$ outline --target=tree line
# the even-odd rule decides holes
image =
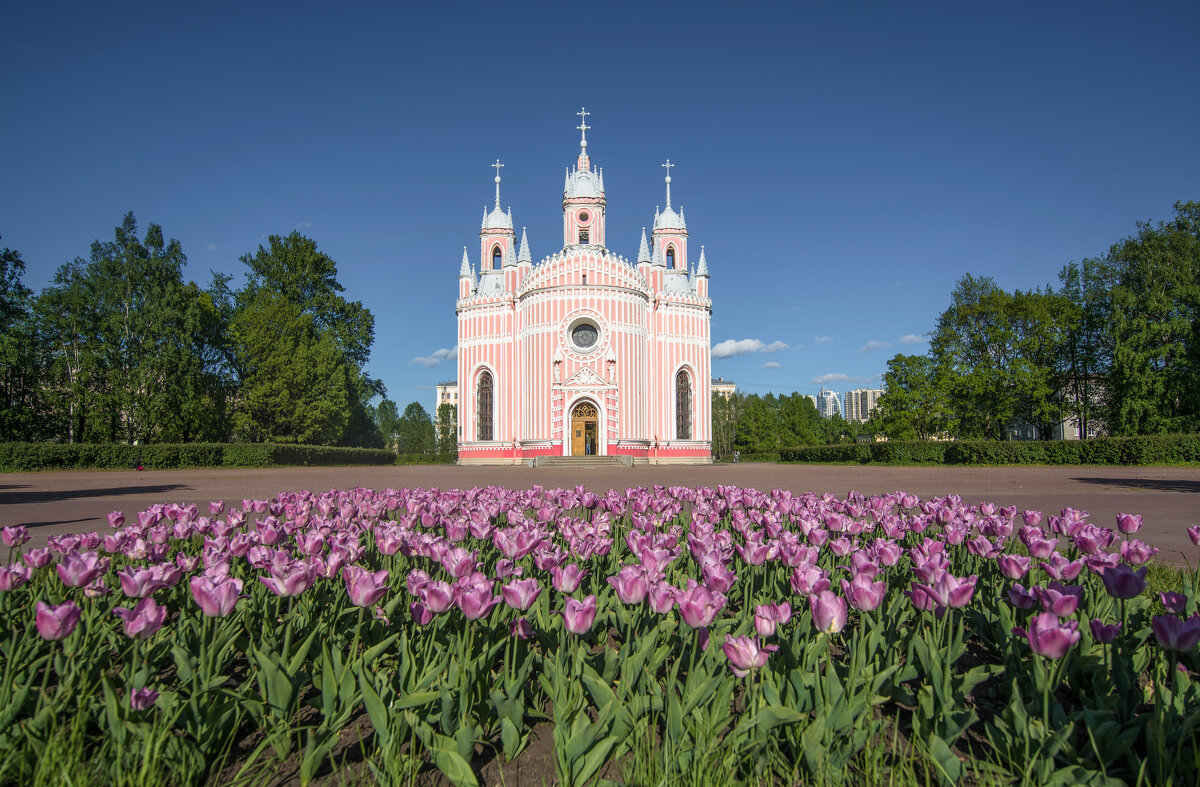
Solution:
[[[718,458],[728,457],[736,451],[747,458],[756,455],[775,454],[784,448],[856,442],[858,435],[879,432],[879,426],[873,419],[865,423],[847,422],[840,414],[829,418],[822,417],[811,399],[796,392],[786,395],[769,393],[765,395],[735,393],[728,396],[718,392],[712,394],[712,415],[713,455]]]
[[[888,437],[902,439],[957,438],[1006,439],[1013,424],[1027,423],[1041,439],[1051,439],[1065,418],[1076,421],[1083,436],[1107,435],[1124,436],[1200,431],[1200,202],[1179,202],[1170,221],[1138,224],[1136,233],[1114,244],[1104,256],[1067,264],[1060,272],[1058,285],[1008,293],[988,277],[964,276],[953,290],[949,307],[938,317],[926,355],[897,355],[888,362],[877,419]]]
[[[59,267],[50,284],[35,295],[22,281],[26,266],[17,250],[0,248],[0,441],[131,443],[247,441],[379,447],[389,441],[379,422],[379,409],[395,411],[383,384],[365,372],[374,338],[374,316],[361,302],[345,299],[334,261],[303,234],[275,235],[239,260],[245,265],[244,283],[235,289],[232,277],[215,273],[206,288],[183,278],[187,259],[178,240],[167,240],[160,225],[152,224],[141,235],[132,212],[115,229],[112,241],[94,241],[88,259],[78,258]]]

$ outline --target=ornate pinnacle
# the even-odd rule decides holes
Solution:
[[[671,179],[669,172],[673,166],[678,166],[670,163],[669,158],[662,166],[667,169],[667,174],[665,178],[666,188],[666,209],[670,211],[671,207],[670,187]]]
[[[504,166],[498,158],[495,163],[491,166],[496,169],[495,184],[495,209],[499,210],[501,206],[500,203],[500,186],[501,178],[499,172],[500,168]]]
[[[645,229],[643,226],[637,260],[639,262],[648,261],[651,259],[646,236]]]
[[[518,262],[531,262],[531,256],[527,238],[526,230],[523,226],[519,255],[518,253]]]
[[[462,278],[471,276],[471,271],[467,249],[464,245],[459,277]]]

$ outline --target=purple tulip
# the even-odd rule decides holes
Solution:
[[[552,585],[557,592],[564,593],[570,593],[575,591],[589,572],[580,568],[576,563],[571,563],[564,566],[556,566],[551,569]]]
[[[423,626],[428,625],[435,618],[435,613],[431,610],[421,601],[417,601],[410,604],[410,612],[414,620],[418,625]]]
[[[1037,526],[1042,521],[1042,512],[1030,510],[1021,511],[1022,518],[1025,524],[1031,526]]]
[[[127,597],[140,599],[149,596],[158,589],[166,586],[158,580],[150,569],[132,566],[128,566],[117,574],[123,591]]]
[[[359,607],[370,607],[375,605],[387,592],[388,571],[371,572],[363,567],[356,565],[348,565],[343,568],[342,575],[351,603]]]
[[[840,632],[846,625],[848,618],[848,606],[846,600],[838,596],[829,590],[823,590],[818,593],[809,596],[809,605],[814,625],[821,633],[832,634]]]
[[[1035,559],[1048,559],[1054,552],[1057,543],[1057,539],[1046,539],[1039,536],[1031,536],[1025,543],[1031,557]]]
[[[220,516],[225,511],[225,501],[221,500],[217,500],[215,501],[210,501],[208,507],[210,515],[214,517]]]
[[[1187,596],[1183,594],[1171,591],[1164,591],[1159,594],[1162,603],[1167,612],[1178,615],[1184,614],[1186,610],[1187,600]]]
[[[1200,640],[1200,616],[1193,615],[1185,621],[1170,615],[1154,616],[1152,620],[1153,632],[1158,643],[1163,649],[1184,652],[1188,652],[1194,649]]]
[[[563,618],[565,628],[571,633],[581,635],[589,631],[594,623],[597,612],[596,596],[590,595],[579,601],[571,597],[564,598],[564,606],[560,613]]]
[[[130,704],[131,710],[138,711],[146,710],[154,706],[160,695],[158,691],[148,688],[137,689],[133,688],[130,694]]]
[[[112,511],[106,516],[110,527],[115,530],[120,528],[124,525],[125,519],[123,512],[117,511]]]
[[[418,588],[417,595],[429,610],[435,614],[440,614],[454,605],[454,589],[444,581],[437,580],[428,582],[424,585]]]
[[[1127,535],[1134,534],[1140,529],[1143,519],[1141,515],[1133,515],[1122,513],[1117,513],[1116,518],[1117,526],[1121,532]]]
[[[726,598],[722,593],[713,591],[702,585],[695,585],[689,580],[688,589],[675,592],[680,615],[684,623],[694,629],[704,628],[712,624],[719,612],[726,605]]]
[[[124,620],[123,628],[124,634],[128,637],[138,639],[147,639],[160,629],[166,617],[167,607],[158,605],[152,598],[141,598],[133,608],[117,607],[113,609],[113,613]]]
[[[886,594],[887,584],[883,581],[873,581],[873,577],[866,574],[856,574],[850,581],[842,580],[841,585],[844,596],[852,608],[864,611],[870,611],[876,609],[882,602]]]
[[[1049,556],[1048,561],[1039,563],[1042,569],[1052,578],[1061,581],[1070,581],[1077,577],[1085,565],[1084,560],[1068,561],[1061,553],[1054,552]]]
[[[1032,590],[1026,590],[1022,584],[1018,583],[1009,588],[1008,595],[1010,601],[1016,608],[1023,609],[1032,609],[1037,603],[1037,594]]]
[[[192,577],[189,584],[194,599],[200,607],[203,614],[210,617],[223,617],[228,615],[234,608],[243,588],[243,584],[240,579],[228,577],[197,576]]]
[[[641,566],[623,566],[616,576],[607,578],[607,582],[613,587],[619,600],[623,603],[629,605],[639,604],[645,599],[649,586],[645,571]]]
[[[35,624],[39,635],[48,640],[60,640],[70,635],[77,626],[82,611],[71,600],[57,606],[53,606],[38,600],[36,604]]]
[[[6,592],[14,590],[27,583],[32,577],[33,573],[33,569],[18,562],[10,565],[0,567],[0,591]]]
[[[1014,554],[1001,554],[995,559],[998,565],[1005,576],[1011,579],[1022,579],[1027,573],[1031,565],[1031,558]]]
[[[1107,569],[1102,575],[1102,579],[1107,592],[1115,598],[1124,599],[1136,597],[1144,591],[1146,584],[1145,576],[1147,568],[1143,567],[1135,571],[1125,564],[1119,564],[1113,568]]]
[[[49,565],[53,560],[53,554],[49,549],[45,548],[39,549],[31,549],[26,551],[23,556],[23,561],[27,566],[35,568],[43,568]]]
[[[791,608],[789,603],[784,602],[779,604],[757,605],[755,609],[754,624],[756,630],[760,637],[766,638],[774,635],[778,624],[786,624],[791,618]]]
[[[1200,546],[1200,525],[1194,525],[1186,529],[1190,539],[1194,545]]]
[[[716,593],[725,593],[729,591],[736,579],[736,574],[723,563],[704,565],[700,571],[705,585]]]
[[[485,618],[489,615],[492,609],[501,602],[502,596],[491,596],[491,583],[485,585],[475,585],[455,588],[455,600],[458,607],[469,620],[475,620]]]
[[[1111,624],[1106,624],[1098,618],[1090,620],[1090,626],[1094,639],[1103,644],[1110,644],[1114,641],[1122,626],[1122,622],[1118,622]]]
[[[1021,627],[1014,627],[1013,634],[1027,639],[1033,653],[1052,659],[1061,659],[1080,638],[1077,621],[1062,621],[1053,612],[1043,612],[1033,616],[1028,630]]]
[[[804,565],[794,568],[790,580],[791,587],[797,595],[811,595],[830,589],[831,583],[825,571],[815,565]]]
[[[648,603],[652,611],[659,614],[666,614],[676,607],[676,588],[665,581],[661,581],[650,587],[647,594]]]
[[[84,587],[106,570],[106,565],[96,552],[81,553],[76,551],[69,551],[64,556],[62,561],[56,567],[57,574],[64,585],[71,587]]]
[[[1079,586],[1065,586],[1057,582],[1052,582],[1047,588],[1035,587],[1031,589],[1041,602],[1044,611],[1051,612],[1061,618],[1068,617],[1074,613],[1082,600],[1084,589]]]
[[[950,608],[961,608],[968,605],[974,594],[978,576],[974,575],[960,579],[945,571],[932,583],[919,586],[919,590],[925,593],[935,607]]]
[[[542,588],[535,578],[513,580],[500,588],[504,602],[511,608],[522,611],[527,610],[534,604],[542,592]]]
[[[510,622],[510,635],[522,640],[527,640],[533,636],[532,626],[526,618],[522,617]]]
[[[777,650],[777,646],[771,646],[761,647],[755,639],[747,636],[733,637],[728,634],[722,647],[730,663],[731,670],[737,678],[745,678],[752,670],[762,668],[766,663],[770,652]]]

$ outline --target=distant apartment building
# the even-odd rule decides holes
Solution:
[[[712,393],[722,395],[725,399],[729,399],[736,391],[736,384],[732,381],[727,381],[722,377],[718,377],[711,380],[711,389]]]
[[[435,388],[435,404],[433,417],[436,432],[439,424],[438,419],[439,419],[438,412],[443,404],[449,404],[455,407],[456,413],[459,402],[459,397],[457,381],[445,381],[437,384]]]
[[[830,418],[841,414],[840,397],[836,391],[827,390],[823,386],[815,398],[815,403],[819,414],[825,418]]]
[[[861,388],[847,392],[844,396],[843,416],[847,422],[856,422],[861,423],[866,422],[877,405],[877,401],[884,392],[880,389],[869,389]]]

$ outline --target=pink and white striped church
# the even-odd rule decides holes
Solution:
[[[563,186],[563,248],[534,265],[525,231],[517,247],[512,214],[500,208],[500,161],[496,162],[495,208],[483,214],[478,275],[464,247],[456,308],[458,319],[458,455],[460,464],[523,463],[540,456],[615,455],[629,457],[636,463],[706,463],[711,461],[710,322],[709,276],[703,246],[692,268],[684,211],[672,208],[670,162],[666,162],[666,209],[655,214],[649,243],[643,228],[637,259],[632,261],[610,251],[606,244],[606,195],[602,170],[593,167],[588,154],[586,110],[580,110],[580,153]]]

